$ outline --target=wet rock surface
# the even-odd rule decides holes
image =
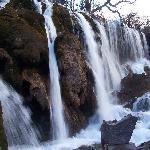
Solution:
[[[119,121],[113,120],[115,121],[107,121],[109,122],[103,121],[103,123],[101,127],[101,141],[103,148],[106,144],[111,145],[116,145],[129,144],[130,139],[131,137],[137,121],[137,117],[131,116],[133,115],[129,115],[125,117]]]
[[[148,74],[135,74],[131,73],[121,80],[121,89],[118,93],[118,96],[121,101],[121,103],[123,103],[127,102],[132,99],[136,97],[140,97],[147,92],[149,92],[150,90],[150,75]]]
[[[150,150],[150,141],[146,142],[145,142],[138,146],[137,150]]]

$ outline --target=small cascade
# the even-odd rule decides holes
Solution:
[[[102,59],[99,54],[99,49],[97,44],[95,40],[95,35],[93,30],[92,29],[92,28],[88,22],[84,17],[83,15],[78,13],[78,15],[77,13],[78,19],[84,33],[87,46],[88,47],[87,52],[87,57],[89,65],[89,66],[92,70],[95,81],[95,90],[97,99],[99,115],[100,115],[101,119],[110,120],[114,119],[113,118],[113,116],[111,116],[111,105],[109,101],[110,98],[109,95],[106,90],[106,85],[104,74],[103,63]]]
[[[33,128],[32,124],[33,124],[30,117],[31,116],[30,112],[27,108],[23,106],[23,101],[21,97],[14,91],[12,87],[10,87],[3,82],[1,78],[0,80],[0,99],[2,106],[3,116],[4,120],[4,124],[7,138],[9,146],[24,145],[34,145],[34,146],[39,144],[38,139],[36,133],[36,129]]]
[[[56,29],[52,19],[52,12],[53,14],[52,5],[53,7],[52,3],[47,0],[44,1],[44,2],[46,6],[46,9],[43,15],[45,19],[45,26],[47,34],[48,39],[49,55],[50,81],[50,94],[51,100],[50,104],[51,110],[51,118],[53,129],[53,135],[54,139],[61,140],[65,140],[63,139],[67,138],[68,134],[67,128],[64,117],[64,110],[62,101],[61,96],[61,91],[59,81],[59,73],[58,69],[57,62],[54,50],[54,42],[57,36]],[[36,0],[34,0],[35,4],[36,4],[37,8],[41,8],[41,3]],[[41,12],[41,9],[38,11]]]
[[[124,27],[125,33],[125,39],[126,45],[125,49],[127,53],[126,52],[128,59],[129,60],[134,61],[138,61],[139,59],[144,58],[144,50],[142,44],[142,43],[139,32],[137,30],[126,27],[125,29]]]

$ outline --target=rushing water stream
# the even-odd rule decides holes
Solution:
[[[61,91],[59,81],[59,73],[54,48],[54,44],[57,34],[55,26],[52,19],[53,10],[52,9],[52,3],[48,0],[44,0],[41,2],[45,3],[46,9],[43,15],[45,19],[45,26],[48,39],[49,55],[50,81],[50,99],[51,119],[53,130],[53,140],[46,143],[39,143],[36,129],[32,127],[32,122],[30,118],[30,111],[22,105],[22,99],[12,88],[7,86],[1,79],[0,82],[0,93],[3,112],[4,122],[7,137],[10,148],[8,149],[19,150],[71,150],[77,148],[82,145],[89,145],[100,142],[100,130],[99,132],[100,124],[104,118],[106,120],[111,120],[115,119],[119,120],[124,116],[130,113],[139,117],[139,120],[134,131],[131,141],[138,145],[146,141],[150,140],[150,94],[147,93],[138,99],[133,106],[133,110],[123,108],[123,106],[117,104],[117,98],[111,95],[111,92],[119,89],[121,80],[128,72],[125,66],[130,66],[132,71],[135,73],[143,73],[145,64],[146,65],[150,66],[150,62],[147,60],[148,48],[145,35],[134,29],[126,27],[121,27],[119,23],[117,22],[108,21],[105,26],[96,20],[94,21],[99,31],[99,35],[96,35],[89,23],[82,14],[78,13],[76,16],[84,34],[84,42],[87,46],[86,53],[86,58],[89,66],[92,70],[95,82],[95,90],[98,107],[96,117],[92,118],[88,127],[84,130],[82,130],[74,137],[69,138],[67,126],[65,121],[63,104],[61,96]],[[33,0],[37,8],[38,12],[42,14],[42,4],[37,0]],[[8,1],[0,2],[0,6],[3,8]],[[101,37],[101,44],[95,40],[97,36]],[[123,33],[117,30],[123,28]],[[145,113],[143,110],[146,105],[147,107]]]

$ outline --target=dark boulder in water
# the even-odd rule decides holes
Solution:
[[[113,120],[115,121],[103,121],[103,123],[101,127],[101,143],[103,147],[107,144],[108,145],[116,145],[129,144],[130,139],[131,137],[137,121],[137,117],[131,116],[133,115],[129,115],[125,117],[119,121]]]
[[[149,150],[150,148],[150,141],[146,142],[145,142],[138,146],[137,150]]]
[[[7,150],[8,149],[8,145],[6,137],[4,130],[3,122],[2,113],[1,102],[0,104],[0,150]]]
[[[145,74],[144,73],[142,74],[130,74],[125,77],[121,80],[121,90],[118,92],[118,96],[121,101],[121,103],[123,103],[127,102],[132,99],[136,97],[140,97],[147,92],[149,92],[150,90],[150,77],[149,73]]]

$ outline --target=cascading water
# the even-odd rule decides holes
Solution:
[[[68,133],[65,121],[64,116],[63,104],[61,98],[61,91],[59,81],[59,73],[58,69],[57,62],[54,50],[54,42],[57,36],[56,29],[52,19],[52,3],[47,0],[46,0],[42,2],[44,2],[46,6],[46,9],[43,15],[45,19],[45,26],[47,34],[48,39],[49,55],[49,59],[50,77],[50,82],[51,80],[50,87],[50,92],[51,100],[50,104],[51,110],[51,120],[52,122],[54,139],[60,140],[64,140],[68,135]],[[35,4],[36,4],[37,8],[41,8],[41,3],[35,0],[34,0]],[[38,11],[41,12],[41,9]]]
[[[124,74],[120,64],[118,60],[117,58],[116,60],[116,56],[110,48],[109,42],[106,31],[104,26],[102,25],[97,21],[96,22],[97,26],[100,32],[100,36],[102,43],[101,47],[102,59],[104,71],[106,79],[105,82],[106,82],[105,85],[107,86],[108,92],[112,91],[113,89],[113,91],[119,89],[120,82],[121,80],[124,76]],[[114,41],[116,42],[111,44],[115,46],[113,47],[118,47],[114,45],[117,45],[116,41]]]
[[[129,59],[130,57],[130,60],[134,61],[138,61],[139,59],[144,58],[144,52],[143,47],[142,45],[140,36],[138,31],[137,30],[126,27],[125,29],[124,27],[125,33],[125,41],[126,45],[125,50],[127,51],[127,55]]]
[[[79,22],[82,28],[84,33],[87,46],[88,47],[87,52],[87,57],[89,65],[92,70],[95,81],[95,89],[96,93],[97,101],[99,107],[98,111],[99,111],[100,118],[103,119],[108,120],[112,120],[113,118],[113,116],[111,116],[112,112],[111,111],[111,105],[109,101],[109,96],[106,90],[105,81],[103,65],[103,62],[100,56],[99,55],[98,46],[95,40],[95,36],[94,32],[91,27],[87,20],[85,19],[83,15],[78,13],[77,15],[79,20]],[[106,109],[107,107],[107,111]]]
[[[33,128],[32,123],[30,116],[31,115],[29,110],[23,106],[23,102],[21,97],[10,87],[3,82],[1,78],[0,80],[0,99],[2,106],[3,116],[4,120],[4,124],[8,142],[9,146],[24,145],[37,145],[37,147],[39,143],[38,140],[36,133],[36,129]]]
[[[124,45],[125,43],[125,48],[123,52],[119,53],[120,51],[118,43],[115,41],[119,41],[118,38],[117,28],[118,24],[112,23],[114,24],[109,24],[109,28],[108,33],[109,37],[108,39],[106,31],[103,25],[100,25],[97,21],[96,24],[100,31],[101,39],[102,43],[101,48],[101,57],[99,56],[98,47],[97,49],[98,46],[94,39],[94,33],[88,22],[86,20],[81,14],[78,14],[79,20],[79,22],[85,35],[86,43],[88,47],[87,53],[88,57],[88,61],[93,72],[93,74],[95,78],[95,84],[97,99],[99,104],[99,108],[100,116],[103,119],[107,120],[108,118],[103,113],[109,114],[110,116],[110,112],[106,112],[112,110],[111,112],[111,116],[110,121],[113,117],[113,119],[120,119],[124,116],[131,113],[132,114],[138,116],[141,114],[140,120],[138,122],[135,130],[131,139],[131,141],[138,145],[141,143],[150,139],[150,131],[146,134],[139,138],[142,131],[147,132],[145,131],[149,130],[149,125],[146,125],[147,119],[150,117],[149,112],[141,113],[136,113],[131,111],[131,110],[123,108],[123,107],[118,105],[114,105],[107,99],[111,97],[109,95],[109,91],[104,87],[112,87],[113,90],[120,84],[121,78],[125,76],[126,73],[124,69],[124,65],[129,64],[134,73],[140,73],[144,72],[144,65],[148,65],[150,63],[149,62],[145,57],[146,50],[144,44],[146,44],[146,41],[143,45],[142,42],[141,37],[139,32],[133,29],[125,28],[122,37],[125,36],[126,38]],[[113,78],[117,72],[118,77],[116,76],[119,82],[115,82],[114,86],[110,86],[113,85],[111,82],[112,79],[115,80],[115,78]],[[122,55],[125,59],[126,57],[126,61],[122,65],[120,60]],[[139,65],[139,69],[134,63],[138,63],[138,66],[140,61],[142,61],[140,67]],[[99,94],[102,92],[106,93],[101,96],[102,95],[97,95],[97,93]],[[104,106],[108,105],[107,110],[106,110]],[[109,77],[106,76],[107,72],[109,75]],[[101,84],[102,88],[97,84]],[[125,56],[122,54],[128,54]],[[130,63],[132,60],[132,66]],[[103,78],[105,74],[106,78]],[[112,67],[113,71],[111,72]],[[129,52],[129,48],[130,46],[130,50]],[[90,129],[89,132],[91,132]],[[133,48],[133,53],[132,51]],[[144,64],[143,62],[144,59]],[[110,89],[112,88],[107,88]]]
[[[102,25],[98,22],[96,22],[98,28],[100,32],[100,37],[102,42],[99,46],[95,39],[95,34],[90,25],[81,13],[76,15],[84,33],[87,46],[87,58],[89,66],[92,69],[95,80],[95,90],[99,109],[98,110],[100,121],[105,120],[121,119],[124,116],[130,113],[139,117],[140,119],[137,124],[132,137],[130,140],[138,145],[143,142],[150,140],[150,115],[149,100],[150,98],[149,93],[141,97],[134,103],[132,111],[128,109],[123,108],[123,106],[113,104],[113,99],[116,99],[111,94],[112,91],[118,89],[121,80],[126,74],[123,66],[129,65],[135,74],[144,72],[144,65],[150,65],[149,61],[146,58],[148,51],[145,35],[140,33],[136,30],[125,27],[121,27],[119,23],[113,22],[108,22],[107,28]],[[68,138],[66,124],[64,120],[64,114],[59,82],[59,75],[57,63],[54,51],[54,41],[57,36],[56,29],[52,20],[52,4],[48,0],[44,0],[41,2],[45,3],[46,9],[43,15],[45,19],[45,26],[48,39],[50,67],[51,91],[50,90],[51,98],[51,117],[53,125],[54,137],[59,142],[51,142],[41,145],[40,146],[36,134],[36,130],[32,127],[30,117],[30,111],[23,106],[21,98],[18,94],[8,87],[0,80],[0,93],[4,116],[4,123],[9,144],[10,145],[25,145],[25,147],[18,148],[16,147],[10,149],[39,150],[56,150],[69,149],[69,150],[77,148],[81,145],[89,145],[100,141],[100,133],[99,128],[100,124],[96,122],[94,125],[93,121],[85,130],[83,130],[73,138]],[[42,15],[42,5],[38,0],[34,0],[34,2],[38,10]],[[121,36],[118,35],[118,27],[124,31],[119,33]],[[4,7],[7,2],[5,4],[0,2],[0,6]],[[28,146],[32,144],[32,148]],[[146,107],[146,111],[143,111]]]

